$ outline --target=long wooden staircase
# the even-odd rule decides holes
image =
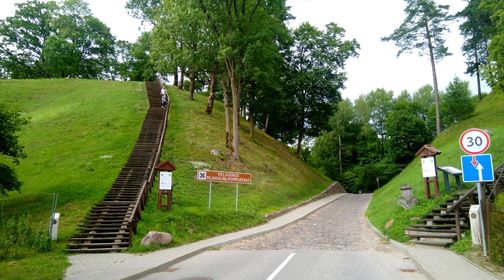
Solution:
[[[417,220],[418,223],[406,228],[405,233],[412,238],[413,242],[417,244],[441,246],[447,246],[463,237],[466,231],[470,229],[469,222],[469,212],[470,204],[478,204],[478,196],[476,186],[464,192],[455,194],[447,201],[438,208],[432,210],[432,212]],[[504,163],[500,163],[502,164],[494,170],[496,180],[489,185],[483,185],[484,198],[491,198],[503,188],[504,184]]]
[[[159,82],[146,82],[146,86],[149,103],[149,107],[138,138],[130,157],[102,201],[96,204],[78,228],[78,232],[70,239],[66,251],[76,253],[120,252],[130,247],[132,236],[136,231],[136,223],[142,218],[140,214],[144,207],[155,173],[154,166],[158,163],[165,132],[168,110],[162,108],[160,94],[161,86]]]

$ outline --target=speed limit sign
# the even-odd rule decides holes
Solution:
[[[465,153],[470,154],[480,154],[485,152],[489,148],[490,144],[490,138],[488,134],[483,130],[476,128],[472,128],[464,131],[461,135],[459,140],[459,144],[461,148]]]

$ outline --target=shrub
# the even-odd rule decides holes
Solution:
[[[494,210],[490,214],[490,257],[493,262],[500,265],[504,265],[504,193],[502,193],[496,198]]]
[[[35,224],[32,216],[28,215],[17,217],[15,217],[0,221],[0,260],[9,259],[17,259],[25,257],[36,252],[45,252],[50,250],[50,242],[48,230],[39,229]]]

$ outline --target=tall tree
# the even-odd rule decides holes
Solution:
[[[448,14],[448,5],[437,5],[434,0],[405,0],[406,4],[405,12],[407,17],[402,24],[389,36],[382,38],[383,41],[394,41],[399,50],[397,55],[399,56],[403,53],[418,49],[421,56],[426,50],[430,59],[432,72],[434,89],[436,112],[436,133],[439,134],[441,130],[439,95],[436,68],[436,62],[449,55],[451,55],[445,45],[444,32],[448,31],[447,23],[451,18]]]
[[[316,137],[322,130],[327,128],[327,116],[332,114],[341,97],[340,92],[346,79],[346,74],[343,70],[347,59],[353,56],[357,56],[358,43],[354,40],[348,41],[343,39],[345,30],[334,23],[329,23],[323,32],[308,23],[302,23],[293,33],[293,44],[287,56],[287,62],[290,72],[287,82],[294,98],[294,103],[298,109],[295,120],[297,131],[297,155],[301,153],[302,142],[306,136]]]
[[[469,87],[469,82],[460,80],[457,76],[449,84],[446,89],[445,93],[442,97],[443,103],[442,110],[444,114],[443,119],[443,125],[448,128],[451,125],[467,118],[472,114],[475,108],[475,104],[470,92]]]
[[[25,3],[16,4],[17,8],[14,16],[8,17],[4,20],[0,20],[0,66],[8,77],[15,78],[37,78],[46,76],[45,67],[45,60],[43,54],[43,50],[50,35],[54,34],[55,30],[52,23],[56,16],[57,5],[53,0],[46,3],[36,0],[32,0]]]
[[[339,102],[337,111],[331,118],[329,122],[331,127],[333,131],[336,135],[338,139],[338,149],[339,169],[339,173],[342,174],[343,172],[343,137],[350,138],[347,136],[351,135],[352,126],[358,125],[353,106],[350,100],[346,99]]]
[[[430,134],[427,131],[426,123],[421,119],[417,113],[419,109],[407,94],[398,97],[392,109],[387,115],[385,126],[387,131],[388,141],[388,150],[387,155],[391,158],[392,162],[400,164],[408,164],[414,157],[414,153],[423,145],[431,140]]]
[[[466,8],[457,14],[457,16],[463,18],[464,22],[460,26],[460,31],[464,38],[464,43],[462,49],[463,53],[469,59],[466,62],[467,68],[466,73],[473,75],[476,74],[478,89],[478,95],[480,100],[482,99],[480,77],[481,65],[487,64],[488,46],[490,39],[490,35],[489,33],[492,25],[490,17],[491,15],[490,11],[480,8],[481,0],[469,0]]]
[[[23,147],[19,142],[17,134],[23,125],[27,124],[27,120],[22,117],[19,112],[11,112],[7,110],[2,106],[0,106],[0,155],[10,158],[14,164],[19,164],[19,158],[23,158],[27,156],[23,151]],[[3,163],[0,163],[0,195],[7,195],[8,191],[19,190],[21,185],[13,169],[9,166]]]
[[[111,67],[114,56],[114,50],[115,38],[112,36],[108,27],[98,19],[94,17],[87,3],[82,0],[67,0],[62,3],[61,9],[61,13],[53,23],[57,31],[48,38],[48,43],[44,49],[48,71],[50,77],[69,77],[92,78],[110,78],[108,71]]]
[[[492,28],[489,32],[491,37],[491,41],[488,48],[489,54],[488,58],[489,62],[485,67],[484,75],[486,80],[493,86],[497,86],[504,90],[504,32],[501,31],[504,30],[504,1],[482,0],[480,7],[486,11],[491,13]]]
[[[143,22],[148,22],[154,25],[157,23],[157,15],[160,7],[162,3],[162,0],[127,0],[126,4],[126,8],[133,17],[139,19]]]
[[[241,97],[245,79],[246,71],[244,71],[246,55],[250,48],[254,44],[274,44],[273,32],[267,32],[268,30],[275,29],[278,24],[283,25],[287,15],[287,10],[284,0],[270,1],[255,0],[225,1],[197,0],[197,5],[199,9],[204,15],[207,28],[213,33],[219,44],[219,56],[222,60],[225,67],[232,95],[232,116],[233,121],[232,128],[232,159],[239,160],[239,144],[240,140],[239,133],[239,113]]]
[[[370,124],[374,129],[380,140],[381,154],[384,157],[385,151],[386,127],[385,125],[386,121],[387,115],[393,106],[393,91],[387,91],[384,89],[376,89],[365,96],[365,100],[367,104],[369,112]]]

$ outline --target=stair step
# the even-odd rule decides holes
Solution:
[[[126,230],[130,230],[126,227],[119,227],[121,228],[115,227],[102,227],[96,226],[98,227],[78,227],[79,230],[84,231],[106,231],[110,232],[112,231],[116,231],[120,229]]]
[[[112,242],[108,243],[71,243],[67,244],[67,245],[69,249],[73,249],[76,247],[98,248],[104,248],[108,247],[112,248],[125,247],[129,247],[129,242]]]
[[[405,232],[405,233],[411,237],[420,237],[439,238],[456,238],[457,236],[457,234],[452,232],[431,232],[427,231],[411,230],[406,229]]]
[[[425,232],[449,232],[456,233],[456,229],[453,227],[447,228],[429,228],[422,226],[415,227],[415,225],[408,227],[404,230],[420,231]]]
[[[66,251],[70,253],[105,253],[118,252],[122,252],[128,249],[129,248],[125,247],[123,248],[97,248],[87,249],[89,248],[83,249],[67,249]]]
[[[73,237],[68,240],[73,241],[79,242],[82,241],[101,241],[120,240],[129,240],[129,236],[123,236],[121,237]]]
[[[445,241],[425,240],[414,240],[414,243],[417,244],[423,245],[440,246],[445,247],[452,243],[452,242]]]
[[[115,231],[111,232],[81,232],[76,234],[75,237],[79,238],[80,237],[87,236],[85,237],[94,236],[109,236],[111,237],[116,236],[114,237],[121,236],[125,236],[129,237],[129,231],[124,231],[122,232],[118,231]]]
[[[417,220],[417,221],[432,222],[434,222],[455,223],[455,218],[440,218],[436,219],[428,218],[422,218]],[[460,219],[461,223],[466,221],[466,219],[465,217],[461,217]]]

